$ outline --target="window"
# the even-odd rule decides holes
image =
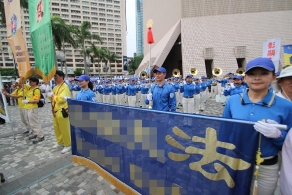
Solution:
[[[116,9],[120,9],[120,6],[114,5],[115,10]]]
[[[83,15],[83,19],[86,20],[90,20],[90,17],[84,16]]]
[[[52,3],[53,6],[59,6],[59,3]]]
[[[106,7],[109,8],[113,8],[113,5],[109,4],[107,4]]]
[[[63,14],[62,13],[62,18],[69,18],[69,15]]]
[[[85,5],[89,5],[89,2],[85,1],[82,1],[82,4]]]
[[[85,6],[82,6],[82,9],[87,10],[89,10],[89,7]]]
[[[61,12],[68,12],[68,10],[66,9],[61,9]],[[71,12],[72,12],[72,11],[71,10]]]
[[[60,11],[58,10],[60,9],[56,8],[51,9],[54,11]]]
[[[103,4],[99,3],[99,7],[105,7],[105,4]]]
[[[97,11],[98,9],[94,7],[91,7],[91,10]]]
[[[104,33],[100,33],[100,36],[106,36],[108,34]]]
[[[80,6],[76,5],[71,5],[71,9],[72,8],[80,9]]]
[[[92,25],[98,25],[98,23],[94,22],[92,22]]]
[[[115,32],[121,32],[121,30],[119,29],[115,29]]]
[[[85,15],[89,15],[90,13],[91,12],[83,11],[84,16]]]
[[[118,10],[114,10],[114,13],[120,13],[120,11]]]
[[[108,19],[109,18],[113,18],[113,15],[111,14],[107,14]]]
[[[99,11],[105,12],[105,9],[101,8],[99,8]]]
[[[113,10],[109,9],[105,10],[108,12],[113,12]]]
[[[99,28],[97,27],[92,27],[92,30],[99,30]],[[95,34],[94,32],[93,34]]]
[[[97,6],[97,3],[91,2],[91,6]]]
[[[100,26],[106,26],[106,24],[104,23],[100,23]]]
[[[104,18],[99,18],[100,21],[106,21],[106,19]]]
[[[101,13],[99,13],[99,16],[105,17],[106,15],[107,14]]]
[[[61,7],[68,7],[68,4],[61,4]]]
[[[100,31],[106,31],[106,28],[100,28]]]

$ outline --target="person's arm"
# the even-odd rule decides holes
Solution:
[[[53,94],[55,95],[51,98],[54,99],[55,102],[62,103],[66,101],[64,97],[70,97],[70,91],[68,86],[66,85],[64,85],[58,92],[58,94]]]
[[[13,98],[19,98],[23,96],[18,95],[17,92],[18,89],[17,89],[15,90],[14,90],[12,94],[7,93],[5,90],[2,90],[3,95]]]
[[[173,112],[177,111],[176,110],[176,100],[175,91],[173,87],[170,87],[169,102],[170,111]]]
[[[36,88],[36,90],[35,88],[33,92],[34,96],[33,94],[33,100],[29,100],[28,103],[38,103],[40,101],[41,93],[40,89],[38,88]]]
[[[92,92],[91,94],[90,92],[90,97],[88,101],[92,101],[93,103],[93,98],[97,97],[96,96],[94,92]]]
[[[229,98],[226,102],[222,116],[224,118],[232,118],[232,115],[230,109],[230,103]]]

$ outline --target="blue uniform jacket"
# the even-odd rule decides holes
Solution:
[[[77,100],[88,101],[93,101],[92,98],[97,96],[95,94],[91,89],[87,88],[89,89],[83,90],[83,89],[77,93],[76,98]]]
[[[231,88],[228,90],[224,90],[224,96],[230,96],[228,95],[232,96],[233,95],[242,93],[246,91],[246,87],[243,85],[239,85],[241,86],[236,86],[235,88]]]
[[[292,127],[292,103],[282,98],[277,96],[270,92],[259,102],[255,103],[251,102],[246,91],[242,94],[234,95],[227,100],[225,108],[223,113],[223,117],[227,118],[240,119],[248,121],[260,121],[263,119],[267,120],[268,119],[274,120],[280,124],[284,124],[288,126],[288,130]],[[282,136],[278,138],[268,138],[262,135],[261,147],[262,157],[268,157],[277,155],[282,146],[288,131],[282,130]],[[229,135],[232,136],[240,136],[240,134],[245,132],[238,132],[238,135]],[[271,103],[270,108],[268,105]],[[242,96],[242,101],[240,100]]]
[[[149,84],[148,86],[144,85],[142,85],[141,90],[141,94],[148,94],[149,88]]]
[[[190,97],[194,95],[195,93],[195,85],[192,83],[188,84],[188,83],[180,87],[180,93],[183,93],[183,97]]]
[[[106,95],[110,94],[112,90],[110,86],[104,85],[102,89],[102,93],[105,95]]]
[[[173,87],[165,82],[162,86],[157,85],[157,84],[152,87],[153,101],[152,109],[157,110],[164,111],[168,111],[175,112],[176,110],[176,100],[175,91]],[[145,102],[147,106],[149,103],[148,99],[146,98]]]
[[[131,85],[133,84],[129,85],[126,87],[127,93],[127,95],[132,96],[136,95],[137,91],[137,88],[135,84]]]
[[[116,94],[121,94],[125,93],[125,87],[122,85],[117,85],[115,89],[116,89]]]
[[[180,83],[175,82],[172,86],[174,87],[175,92],[179,92],[178,91],[180,88]]]

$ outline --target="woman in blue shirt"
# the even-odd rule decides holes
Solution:
[[[230,83],[230,87],[229,88],[224,90],[224,96],[230,96],[228,95],[232,96],[233,95],[242,93],[246,91],[246,87],[243,83],[243,77],[239,75],[235,75],[237,76],[233,76],[233,83]]]
[[[77,101],[78,100],[89,101],[95,101],[92,99],[96,97],[96,96],[94,92],[92,91],[93,89],[93,84],[90,80],[90,77],[87,75],[81,75],[76,79],[74,80],[78,81],[79,86],[81,87],[81,91],[78,92],[76,96]]]
[[[274,63],[268,58],[256,58],[248,63],[246,67],[246,73],[245,80],[249,88],[247,91],[242,94],[237,94],[232,96],[228,99],[223,113],[223,117],[228,118],[241,119],[249,121],[255,121],[254,129],[261,134],[261,141],[260,148],[262,153],[261,156],[264,160],[259,167],[259,175],[257,180],[258,188],[258,195],[272,195],[274,192],[276,187],[278,176],[279,167],[278,160],[278,155],[287,134],[287,131],[281,130],[271,125],[276,123],[288,125],[287,126],[289,130],[292,126],[292,104],[286,100],[279,97],[272,93],[269,88],[271,82],[276,79]],[[267,122],[262,122],[263,118]]]

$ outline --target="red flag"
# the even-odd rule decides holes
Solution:
[[[148,44],[150,44],[154,43],[153,35],[152,32],[151,28],[148,28],[148,33],[147,40]]]

